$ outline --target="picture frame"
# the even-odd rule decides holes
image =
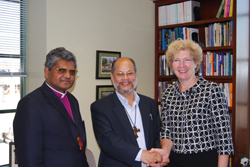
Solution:
[[[96,100],[100,99],[109,95],[113,93],[114,93],[115,89],[113,86],[114,85],[97,85],[96,88]]]
[[[105,51],[97,50],[96,53],[96,79],[110,79],[111,77],[111,68],[112,62],[121,57],[121,52],[109,51]]]
[[[17,159],[15,153],[15,146],[14,142],[10,142],[9,145],[9,167],[18,167]]]

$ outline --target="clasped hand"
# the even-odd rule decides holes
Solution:
[[[149,151],[147,152],[150,154],[156,154],[157,156],[161,156],[161,161],[157,161],[159,160],[157,159],[154,161],[152,162],[151,160],[151,163],[147,163],[147,166],[157,167],[161,167],[165,166],[170,162],[168,152],[163,149],[153,148]]]
[[[161,164],[162,160],[162,157],[159,153],[155,152],[151,152],[151,154],[149,150],[143,150],[142,153],[141,157],[141,161],[146,164],[148,165],[146,166],[152,166],[154,164]]]

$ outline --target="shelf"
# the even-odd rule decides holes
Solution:
[[[217,47],[202,47],[202,50],[205,51],[216,51],[220,52],[227,51],[228,52],[229,51],[233,51],[234,46],[233,48],[233,46],[219,46]],[[158,54],[165,54],[166,50],[158,50]]]
[[[225,22],[233,20],[233,18],[231,17],[227,17],[225,18],[217,18],[213,19],[203,20],[192,22],[182,23],[169,25],[163,26],[158,26],[158,29],[170,28],[181,27],[196,27],[200,26],[199,27],[203,25],[204,26],[210,24],[216,23]]]
[[[222,83],[232,83],[233,81],[233,76],[203,76],[203,78],[208,79],[206,80]],[[172,76],[158,76],[158,79],[161,80],[169,80],[176,79],[178,78],[174,75],[170,75]]]

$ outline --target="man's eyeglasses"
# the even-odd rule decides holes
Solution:
[[[186,58],[181,61],[180,59],[174,59],[172,62],[175,64],[180,64],[181,62],[185,63],[183,64],[191,62],[194,60],[192,59]]]
[[[55,68],[59,74],[64,74],[68,71],[70,72],[68,73],[72,76],[75,76],[78,71],[76,70],[70,70],[63,68]]]
[[[118,72],[120,73],[116,73],[115,75],[120,78],[126,77],[124,76],[126,75],[127,77],[131,77],[134,76],[135,73],[133,72],[124,73],[122,72]]]

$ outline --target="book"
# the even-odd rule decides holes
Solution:
[[[231,62],[230,71],[231,76],[233,76],[233,54],[230,55],[231,59],[230,57]]]
[[[221,53],[220,57],[221,63],[220,62],[220,67],[221,71],[220,69],[221,73],[221,76],[224,76],[224,53]]]
[[[217,29],[218,25],[217,27],[218,23],[214,23],[213,28],[214,26],[214,46],[218,46],[218,42],[219,36],[218,38],[219,33],[218,35],[219,31]]]
[[[167,48],[167,42],[166,35],[167,37],[166,33],[167,29],[162,29],[162,34],[161,32],[162,36],[161,34],[162,38],[161,42],[162,40],[162,50],[166,50]]]
[[[170,22],[171,16],[170,18],[171,14],[170,9],[170,5],[166,5],[166,18],[167,22],[166,20],[167,25],[170,25],[172,23]]]
[[[229,0],[225,0],[224,11],[224,17],[227,17],[228,3]]]
[[[229,17],[230,5],[230,1],[232,0],[228,0],[227,11],[227,16],[225,17]]]
[[[224,13],[225,0],[222,0],[221,4],[220,5],[219,9],[217,13],[216,18],[221,18],[223,11]]]
[[[233,100],[233,83],[229,83],[229,100],[231,108],[232,106],[233,102],[232,98]]]
[[[214,69],[214,75],[212,76],[217,76],[217,71],[218,73],[217,66],[217,60],[218,62],[217,57],[217,53],[212,54],[214,55],[214,67],[213,65]]]
[[[188,12],[188,1],[185,1],[184,4],[184,13],[183,11],[184,17],[184,23],[187,22],[188,22],[188,17],[189,19]]]
[[[233,0],[230,1],[230,6],[229,17],[232,17],[233,15]]]
[[[189,14],[191,18],[191,22],[198,21],[200,20],[200,2],[196,1],[188,1],[190,2],[189,13]]]
[[[206,63],[207,55],[204,51],[203,53],[203,75],[206,76],[207,75],[206,72]]]
[[[205,27],[205,46],[208,47],[209,45],[209,41],[208,43],[209,39],[209,28],[207,27]]]
[[[230,44],[232,47],[233,43],[233,20],[231,20],[230,23]]]
[[[162,39],[161,34],[162,30],[159,30],[158,33],[159,37],[158,38],[158,43],[159,41],[158,46],[158,50],[161,50],[162,49],[161,42],[162,44]]]
[[[163,75],[162,74],[162,55],[160,55],[159,58],[159,76]]]
[[[199,41],[199,29],[195,28],[189,28],[190,32],[190,39],[195,42],[198,43]]]
[[[178,8],[178,23],[183,23],[184,22],[183,19],[183,4],[185,3],[182,2],[177,4]]]
[[[166,25],[166,13],[165,6],[159,6],[158,9],[158,16],[159,16],[158,20],[158,24],[159,26],[163,26]]]

